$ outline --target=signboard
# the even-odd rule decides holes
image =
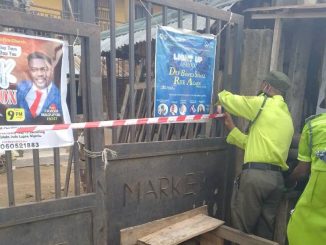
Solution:
[[[204,35],[190,31],[159,26],[157,31],[156,42],[155,86],[155,117],[184,115],[203,114],[209,113],[211,104],[213,83],[214,79],[215,56],[216,50],[216,38],[212,35]]]
[[[16,127],[20,125],[44,125],[53,124],[70,123],[70,118],[66,102],[67,86],[66,76],[67,72],[68,62],[67,46],[64,42],[60,40],[16,34],[0,33],[0,125],[0,129]],[[73,138],[71,130],[61,130],[59,131],[50,131],[33,133],[13,134],[0,134],[0,150],[47,148],[73,145]]]

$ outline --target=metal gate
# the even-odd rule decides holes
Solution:
[[[130,126],[112,129],[112,145],[105,146],[117,154],[108,153],[108,161],[106,165],[106,196],[107,232],[108,244],[120,244],[119,230],[185,211],[204,204],[208,205],[210,215],[223,219],[228,219],[229,202],[234,170],[232,150],[226,145],[222,123],[214,120],[206,123]],[[110,30],[102,34],[102,56],[106,57],[108,84],[108,119],[114,119],[153,117],[153,91],[155,74],[153,68],[155,47],[152,35],[156,25],[173,25],[198,31],[215,34],[218,42],[216,53],[216,59],[213,104],[216,100],[216,91],[223,88],[237,92],[239,88],[243,17],[233,13],[203,5],[204,2],[219,2],[222,7],[224,1],[148,0],[129,0],[129,23],[120,27],[115,26],[116,7],[117,1],[109,1],[110,19]],[[135,9],[142,7],[146,16],[141,19],[135,19]],[[120,74],[127,74],[123,78]],[[212,108],[212,112],[217,108]]]
[[[43,201],[41,180],[42,176],[40,170],[40,158],[38,150],[33,150],[34,183],[35,189],[31,196],[35,197],[32,203],[20,205],[16,201],[15,194],[20,186],[16,186],[15,172],[13,170],[11,152],[6,151],[7,174],[1,174],[1,178],[7,177],[8,207],[0,207],[0,244],[54,244],[105,244],[104,222],[102,218],[101,191],[96,192],[96,179],[100,179],[101,160],[95,159],[87,159],[90,167],[87,169],[88,183],[87,193],[81,194],[80,179],[80,171],[77,143],[71,151],[70,163],[74,160],[73,170],[74,174],[74,193],[68,197],[66,190],[62,194],[60,170],[60,148],[53,149],[54,169],[54,199]],[[73,48],[76,38],[80,41],[81,47],[80,81],[83,100],[83,120],[88,121],[100,120],[102,116],[102,105],[100,69],[100,32],[99,27],[93,24],[95,20],[95,12],[89,10],[94,9],[94,1],[83,0],[79,2],[81,23],[73,20],[50,18],[7,9],[0,8],[0,23],[2,30],[18,32],[34,35],[42,35],[59,37],[69,42],[69,62],[70,114],[73,122],[77,121],[76,87]],[[88,148],[94,151],[102,149],[103,143],[101,130],[92,130],[92,137],[88,137],[88,132],[86,132],[87,137],[86,144]],[[76,131],[73,138],[77,139]]]
[[[240,59],[243,25],[243,16],[215,8],[215,6],[227,6],[226,2],[221,0],[197,1],[183,0],[179,1],[167,0],[129,0],[129,23],[116,28],[116,1],[109,1],[110,29],[102,34],[101,49],[102,54],[106,59],[108,84],[106,93],[108,98],[106,111],[112,120],[130,118],[153,117],[153,101],[154,73],[153,64],[155,60],[154,53],[155,43],[152,36],[156,25],[171,25],[181,28],[186,28],[205,33],[211,33],[216,35],[217,43],[215,69],[215,77],[213,98],[214,104],[216,100],[216,91],[224,88],[237,92],[239,88],[240,68]],[[190,139],[200,136],[211,137],[220,136],[216,122],[206,124],[170,125],[138,126],[123,127],[112,131],[112,143],[120,143],[154,141],[161,141],[175,139]],[[145,17],[135,20],[135,10],[141,7],[144,11]],[[120,78],[120,73],[127,74],[124,78],[126,85]],[[216,3],[211,6],[202,4],[206,2]],[[125,65],[121,66],[121,60],[127,61]],[[238,1],[228,1],[230,5]],[[216,107],[212,107],[211,112],[216,111]]]
[[[86,148],[94,152],[102,152],[105,147],[115,151],[117,155],[108,154],[105,166],[100,158],[86,158],[87,194],[81,194],[80,189],[79,159],[77,145],[73,149],[70,162],[74,159],[74,197],[67,197],[61,193],[60,176],[60,149],[53,149],[55,200],[42,201],[39,154],[37,150],[33,150],[35,189],[35,202],[18,206],[15,202],[15,186],[10,152],[6,152],[9,208],[0,208],[0,244],[118,244],[120,229],[184,211],[203,204],[209,204],[210,214],[223,219],[227,217],[229,193],[233,175],[232,155],[224,140],[224,132],[222,124],[214,120],[206,123],[134,126],[126,126],[112,129],[112,144],[103,146],[103,130],[97,129],[85,130]],[[80,80],[83,102],[83,121],[111,120],[129,118],[152,117],[153,109],[153,79],[155,75],[152,66],[154,59],[153,54],[152,27],[157,24],[168,25],[174,22],[180,28],[188,28],[196,30],[203,25],[202,32],[215,34],[218,41],[216,55],[214,92],[213,101],[217,101],[215,91],[225,88],[237,92],[239,88],[243,17],[202,4],[186,0],[129,0],[128,46],[117,47],[116,0],[106,0],[109,10],[109,37],[110,50],[102,50],[101,55],[99,28],[91,24],[66,20],[53,19],[0,9],[0,24],[6,28],[18,28],[22,30],[60,34],[69,41],[70,46],[69,53],[70,67],[69,81],[72,122],[77,121],[76,90],[73,44],[77,34],[81,44],[81,55]],[[135,43],[135,10],[137,6],[145,9],[145,16],[143,20],[145,37],[141,45]],[[80,20],[87,22],[94,22],[94,1],[80,0]],[[126,85],[119,94],[117,67],[121,59],[128,60],[126,67],[128,75]],[[100,55],[106,60],[107,82],[102,90]],[[137,65],[143,63],[143,80],[137,81]],[[135,52],[140,49],[144,52],[140,60]],[[103,93],[108,106],[103,109]],[[78,133],[74,132],[75,141]],[[122,105],[117,104],[120,99]]]

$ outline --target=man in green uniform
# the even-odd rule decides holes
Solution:
[[[281,200],[284,183],[282,172],[280,172],[288,169],[286,161],[294,130],[292,120],[286,104],[282,96],[289,87],[290,83],[288,78],[283,72],[271,71],[262,82],[261,87],[262,93],[258,96],[241,96],[233,94],[227,91],[223,91],[218,94],[219,101],[226,111],[236,116],[243,117],[251,122],[249,134],[242,133],[234,124],[230,115],[226,112],[225,125],[230,131],[227,138],[227,142],[237,146],[245,151],[243,169],[241,173],[235,180],[234,185],[231,203],[231,214],[233,226],[238,229],[247,233],[251,233],[269,239],[273,239],[275,217],[278,206]]]
[[[291,245],[305,245],[309,244],[314,245],[321,245],[326,244],[326,112],[308,119],[303,129],[299,144],[298,159],[300,162],[289,177],[287,181],[290,185],[296,182],[297,180],[310,172],[310,177],[306,187],[300,198],[290,219],[287,230],[289,243]]]

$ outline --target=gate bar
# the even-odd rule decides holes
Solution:
[[[54,148],[53,147],[54,159],[54,171],[55,189],[55,198],[57,199],[61,198],[61,189],[60,166],[60,151],[58,147]]]
[[[7,166],[7,176],[8,194],[8,198],[9,206],[15,206],[15,202],[14,185],[13,177],[12,164],[12,155],[11,151],[6,151],[5,154],[5,158]]]
[[[240,79],[241,59],[239,58],[233,58],[232,73],[232,90],[234,93],[238,93],[240,90],[240,85],[239,81]],[[243,33],[243,27],[244,23],[242,18],[237,25],[235,27],[235,32],[236,36],[234,44],[234,52],[233,57],[241,57]]]
[[[129,0],[129,75],[130,95],[130,118],[135,118],[135,91],[134,87],[135,79],[135,53],[134,36],[134,32],[135,12],[135,0]],[[130,129],[130,142],[135,142],[135,134],[136,136],[135,126],[131,126]]]
[[[163,140],[163,141],[167,139],[167,130],[169,126],[165,125],[160,125],[159,128],[158,132],[158,136],[162,138],[160,139]],[[162,6],[162,25],[165,26],[167,25],[167,14],[168,10],[167,6]],[[153,86],[155,86],[154,83]]]
[[[152,99],[151,101],[152,87],[152,39],[151,34],[152,36],[151,29],[151,21],[151,15],[147,12],[146,19],[146,97],[147,117],[149,118],[151,117]],[[151,136],[150,134],[152,126],[148,125],[145,125],[146,129],[146,140],[149,141],[151,140]],[[148,11],[151,12],[152,8],[152,5],[149,1],[147,4]]]
[[[167,13],[168,9],[167,6],[163,6],[162,9],[162,22],[163,26],[166,26],[167,24]]]
[[[75,64],[73,51],[74,35],[69,35],[68,39],[70,44],[69,49],[69,75],[70,97],[70,102],[71,118],[72,122],[77,122],[77,95],[76,97],[77,90],[76,85]],[[80,164],[79,159],[78,146],[76,142],[78,138],[78,133],[75,129],[73,132],[74,144],[70,150],[67,171],[68,175],[66,177],[65,194],[68,195],[69,189],[69,185],[71,172],[72,164],[74,164],[74,182],[80,183]],[[81,87],[81,80],[79,80],[79,85]],[[75,185],[75,189],[80,188]],[[75,191],[78,195],[81,193]]]
[[[220,34],[217,38],[216,53],[215,65],[214,72],[213,97],[212,95],[213,105],[213,111],[215,111],[217,110],[217,106],[215,104],[217,99],[218,79],[218,75],[220,66],[221,46],[221,36]],[[212,131],[207,133],[212,136],[217,136],[217,123],[216,121],[212,121],[211,130]],[[219,33],[222,27],[222,21],[218,20],[217,23],[217,33]]]
[[[33,159],[34,171],[34,175],[35,193],[35,200],[38,202],[42,201],[41,200],[41,180],[40,169],[40,165],[39,150],[37,149],[33,149]]]
[[[183,28],[183,11],[182,10],[178,10],[178,28]]]
[[[109,100],[112,104],[111,109],[112,107],[112,116],[111,120],[116,120],[117,118],[117,90],[116,69],[116,37],[115,39],[116,33],[115,23],[116,15],[115,16],[116,5],[115,0],[109,0],[109,8],[110,30],[110,72],[111,94],[111,100]],[[112,142],[113,144],[118,142],[117,133],[117,129],[112,129]]]
[[[192,17],[192,28],[195,32],[197,29],[197,14],[193,14]]]
[[[185,129],[185,138],[188,139],[193,137],[194,124],[187,124]],[[193,31],[197,31],[197,14],[192,14],[192,29]]]
[[[233,42],[229,39],[231,39],[231,27],[229,26],[227,26],[225,30],[226,31],[225,40],[225,44],[224,61],[223,78],[223,89],[231,89],[229,85],[229,76],[228,78],[229,70],[229,62],[230,56],[229,58],[231,47],[231,43],[229,42]]]
[[[89,116],[90,112],[89,111],[88,104],[90,100],[87,90],[88,90],[88,84],[86,84],[90,82],[88,80],[87,67],[87,60],[86,62],[87,54],[86,47],[87,45],[86,40],[83,38],[81,42],[81,53],[80,76],[80,84],[82,93],[83,101],[83,116],[84,114],[83,120],[89,120]],[[75,195],[80,195],[80,166],[75,165],[74,167],[75,183],[75,187],[74,185],[75,191]],[[85,169],[87,188],[87,192],[91,192],[90,183],[91,180],[89,167],[90,165],[90,159],[87,157],[85,157],[85,162],[86,166]],[[90,143],[88,139],[90,138],[90,133],[88,130],[84,130],[84,139],[85,147],[90,150]],[[75,179],[78,178],[78,181]],[[77,167],[78,169],[75,168]]]

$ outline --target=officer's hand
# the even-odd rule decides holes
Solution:
[[[231,130],[236,127],[235,126],[235,125],[231,116],[228,112],[225,112],[224,115],[225,115],[224,118],[224,123],[228,130],[232,131]]]
[[[283,189],[283,192],[289,192],[294,191],[297,186],[297,181],[293,182],[286,180],[285,183],[285,185]]]

